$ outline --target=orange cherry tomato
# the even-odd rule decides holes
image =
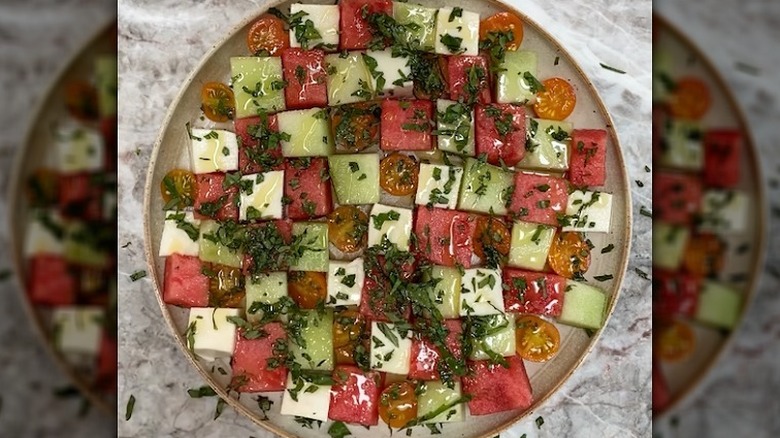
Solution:
[[[720,240],[717,236],[709,234],[693,235],[689,240],[685,250],[683,260],[684,265],[687,271],[692,274],[701,277],[706,277],[721,271],[724,264],[724,253],[726,249],[724,242]]]
[[[163,179],[160,187],[162,199],[165,203],[166,209],[181,209],[193,205],[196,194],[196,181],[193,173],[187,170],[181,169],[173,169],[166,174]]]
[[[682,360],[688,357],[693,353],[696,343],[695,334],[688,324],[680,321],[675,321],[659,329],[658,336],[654,341],[654,351],[661,360],[672,362]]]
[[[368,217],[365,212],[352,205],[341,205],[328,215],[328,231],[329,241],[340,251],[349,253],[356,251],[367,244],[368,226]]]
[[[556,355],[560,345],[560,337],[558,329],[551,323],[539,317],[531,315],[524,315],[518,317],[515,323],[516,349],[518,354],[524,359],[535,362],[546,362]]]
[[[416,385],[408,380],[391,384],[384,389],[380,395],[379,414],[383,421],[392,428],[401,428],[417,417],[418,403],[417,395],[415,393]]]
[[[331,118],[331,124],[334,135],[336,149],[351,152],[359,152],[370,147],[378,146],[380,141],[380,117],[381,111],[378,104],[369,102],[362,102],[353,104],[344,105],[334,108]]]
[[[235,110],[235,105],[234,94],[231,88],[224,84],[219,82],[206,82],[201,89],[201,108],[208,119],[217,122],[226,122],[234,117]]]
[[[209,306],[214,307],[222,307],[235,308],[242,307],[242,302],[245,295],[244,282],[244,276],[240,268],[214,264],[209,267],[210,271],[208,274],[209,278]]]
[[[520,46],[523,39],[523,24],[520,18],[516,15],[509,12],[500,12],[485,19],[480,22],[480,40],[485,40],[490,32],[502,32],[511,31],[513,35],[513,40],[506,45],[506,49],[510,51],[516,51]]]
[[[405,196],[414,194],[416,190],[419,170],[418,162],[412,157],[398,153],[392,153],[380,161],[380,186],[386,191],[392,195],[397,196]]]
[[[67,84],[65,91],[65,104],[67,109],[71,115],[78,119],[88,121],[98,119],[98,96],[96,88],[91,84],[85,81],[76,80]]]
[[[573,278],[587,272],[589,267],[591,258],[590,256],[591,250],[590,246],[582,233],[576,232],[559,232],[553,240],[548,257],[548,262],[551,268],[559,275],[566,278]]]
[[[546,119],[557,120],[564,120],[572,113],[576,104],[576,93],[573,86],[567,81],[561,78],[553,77],[543,81],[544,90],[537,93],[537,101],[533,106],[534,110],[538,117]]]
[[[349,308],[337,313],[334,315],[333,333],[334,351],[337,364],[355,364],[354,353],[356,346],[361,343],[366,323],[362,315],[359,313],[357,308]]]
[[[699,120],[708,110],[711,103],[711,99],[708,87],[701,79],[694,77],[682,77],[674,84],[674,89],[669,97],[668,106],[671,113],[674,117],[690,120]]]
[[[301,309],[314,309],[320,302],[324,302],[327,298],[327,285],[326,274],[321,272],[303,271],[290,271],[288,277],[288,292],[290,296],[298,305]]]
[[[257,56],[262,54],[275,55],[283,49],[290,46],[289,35],[282,20],[274,16],[266,14],[261,16],[251,27],[247,35],[247,45],[251,53]]]
[[[475,233],[477,244],[474,248],[474,252],[480,259],[485,260],[485,248],[492,248],[499,254],[505,257],[509,254],[511,239],[511,234],[509,229],[504,222],[494,217],[479,216]]]
[[[51,205],[56,203],[58,198],[58,183],[59,177],[57,172],[51,169],[41,168],[37,168],[28,179],[27,192],[28,199],[32,205]]]

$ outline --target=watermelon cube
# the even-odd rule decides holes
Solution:
[[[381,373],[374,371],[364,372],[355,366],[347,365],[340,365],[334,369],[333,374],[334,384],[331,389],[330,406],[328,416],[330,420],[366,426],[373,426],[378,424],[378,414],[379,398],[381,391],[382,378]]]
[[[686,225],[691,224],[700,209],[703,191],[700,176],[662,171],[654,174],[653,179],[653,216],[663,222],[674,225]]]
[[[236,390],[240,392],[255,392],[280,391],[284,389],[288,370],[283,365],[275,368],[270,368],[267,361],[275,356],[274,345],[278,342],[285,342],[286,334],[281,322],[271,322],[262,326],[262,330],[268,336],[262,336],[255,339],[248,339],[243,336],[245,330],[239,329],[232,360],[233,380]]]
[[[234,126],[239,142],[239,169],[243,175],[266,172],[273,170],[282,170],[283,163],[281,147],[279,141],[269,144],[270,134],[278,132],[277,116],[273,115],[243,118],[234,120]]]
[[[740,131],[732,129],[719,129],[705,132],[704,139],[704,185],[721,188],[733,188],[739,184],[741,160],[740,156],[742,140],[742,135]]]
[[[487,104],[491,102],[491,96],[490,92],[488,62],[483,56],[450,56],[448,59],[448,81],[450,88],[450,99],[456,101],[463,101],[467,103],[477,102],[483,104]],[[478,88],[475,94],[468,86],[470,76],[475,76],[478,80]]]
[[[314,158],[310,159],[289,159],[286,164],[284,194],[289,203],[286,207],[287,217],[294,220],[308,219],[328,215],[332,210],[332,199],[327,162],[327,158]]]
[[[665,409],[671,401],[671,394],[666,379],[660,366],[656,361],[653,361],[652,368],[652,408],[655,414]]]
[[[198,257],[173,254],[166,258],[165,265],[163,289],[163,295],[165,303],[183,307],[207,307],[209,302],[209,277],[203,274],[202,269],[203,264]]]
[[[76,299],[76,277],[69,267],[64,257],[60,255],[39,254],[32,256],[29,260],[29,276],[27,287],[31,302],[37,305],[58,306],[74,304]]]
[[[411,354],[411,364],[408,376],[412,379],[427,380],[438,380],[440,377],[438,369],[438,365],[441,355],[441,353],[435,345],[425,338],[415,337],[413,340]],[[449,351],[457,358],[461,358],[462,336],[462,325],[460,320],[456,319],[445,320],[444,325],[448,332],[445,342]]]
[[[368,267],[371,265],[376,265],[376,262],[364,265],[367,269],[361,294],[359,309],[360,314],[370,321],[376,321],[391,322],[390,314],[396,317],[408,318],[411,311],[410,307],[404,303],[400,303],[391,300],[389,281],[377,266]],[[380,256],[379,263],[384,264],[383,260]]]
[[[523,221],[537,223],[554,226],[558,226],[558,216],[565,213],[568,197],[568,184],[565,179],[544,175],[522,172],[516,172],[514,190],[509,208],[510,214]]]
[[[284,257],[282,253],[284,246],[290,243],[292,238],[292,221],[288,219],[263,222],[246,225],[246,237],[247,247],[244,252],[242,266],[245,275],[287,270],[287,264],[283,261]],[[256,266],[255,258],[262,261],[262,265]]]
[[[367,48],[372,38],[372,28],[364,14],[384,14],[392,17],[393,13],[393,2],[390,0],[341,0],[339,3],[340,19],[340,46],[341,50],[363,49]]]
[[[238,193],[237,186],[224,187],[225,178],[225,174],[220,172],[204,174],[196,174],[196,195],[194,205],[195,219],[207,219],[212,218],[223,221],[226,220],[238,220],[239,209],[236,200]]]
[[[381,102],[381,149],[388,151],[413,150],[431,150],[433,146],[433,138],[431,134],[431,124],[433,108],[433,102],[426,100],[394,100],[388,99]]]
[[[697,305],[701,283],[701,278],[692,275],[656,270],[653,274],[653,315],[662,319],[671,319],[678,316],[693,317],[696,312]]]
[[[471,373],[463,378],[463,391],[473,397],[468,403],[471,415],[484,415],[512,410],[526,409],[531,406],[533,399],[531,386],[522,359],[516,355],[504,358],[508,361],[508,368],[495,364],[491,364],[488,360],[470,362],[469,366]]]
[[[116,391],[118,363],[118,357],[117,342],[116,338],[109,336],[104,332],[102,337],[99,351],[97,369],[96,386],[102,390],[109,392]]]
[[[434,264],[452,267],[458,264],[466,268],[472,267],[472,256],[474,252],[475,236],[477,225],[477,215],[453,210],[435,208],[421,207],[417,209],[414,232],[416,236],[417,251]]]
[[[556,317],[561,314],[566,279],[557,275],[526,271],[508,268],[503,270],[503,283],[505,311]]]
[[[281,54],[283,69],[283,74],[286,84],[284,91],[287,109],[302,109],[327,106],[326,71],[324,65],[324,51],[318,49],[310,50],[305,50],[298,48],[287,48]]]
[[[606,176],[606,146],[607,134],[605,130],[601,129],[574,129],[571,134],[572,138],[571,143],[571,154],[569,166],[569,178],[572,184],[579,187],[602,186],[605,184]]]
[[[525,152],[526,130],[526,117],[524,107],[519,105],[505,104],[494,104],[490,105],[477,105],[475,114],[476,120],[476,143],[477,155],[486,154],[488,164],[499,165],[503,163],[508,166],[513,166],[522,160]]]
[[[97,179],[88,173],[74,173],[76,174],[59,175],[59,189],[58,197],[60,213],[66,218],[77,218],[87,220],[99,220],[103,217],[102,205],[103,189],[101,184],[96,184]]]

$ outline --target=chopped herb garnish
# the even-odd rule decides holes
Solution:
[[[147,272],[144,270],[140,270],[130,275],[130,279],[133,283],[134,282],[138,280],[147,276]]]
[[[125,416],[125,420],[128,421],[131,419],[133,412],[136,400],[136,398],[131,394],[127,402]]]
[[[622,70],[606,65],[607,64],[600,63],[600,66],[605,69],[621,74],[625,74],[626,72]]]

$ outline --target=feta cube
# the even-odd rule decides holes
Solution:
[[[270,172],[241,176],[242,185],[240,191],[239,220],[244,221],[248,220],[269,219],[281,219],[283,214],[283,205],[282,200],[284,193],[284,171],[272,171]],[[246,183],[247,189],[242,186]]]
[[[329,263],[327,284],[328,296],[326,304],[335,306],[354,305],[360,305],[361,294],[364,282],[364,266],[363,259],[358,258],[350,262],[331,260]]]
[[[719,234],[728,234],[741,233],[745,231],[747,227],[748,215],[750,211],[748,195],[741,191],[721,190],[706,190],[703,195],[701,204],[702,222],[699,228],[704,231],[710,231]]]
[[[459,381],[455,381],[452,388],[440,381],[429,381],[424,383],[418,402],[418,419],[432,413],[443,406],[454,403],[461,398],[462,393],[461,386]],[[424,422],[425,424],[448,422],[460,422],[464,420],[464,403],[458,403],[450,409]]]
[[[226,172],[238,170],[238,144],[235,133],[229,131],[221,130],[203,129],[191,128],[192,169],[194,173],[199,174],[218,172]]]
[[[439,8],[436,23],[436,30],[435,53],[443,55],[461,55],[476,56],[478,53],[479,31],[479,14],[469,11],[465,11],[458,7],[454,8]]]
[[[290,47],[302,47],[305,49],[319,48],[328,51],[337,51],[339,42],[339,35],[340,13],[338,5],[293,4],[290,7],[290,16],[300,12],[306,13],[302,17],[300,26],[304,28],[313,27],[321,37],[304,42],[304,44],[296,38],[296,27],[291,27],[289,31]],[[306,23],[310,20],[311,24]]]
[[[237,331],[236,325],[231,322],[226,318],[240,316],[240,310],[232,308],[200,308],[194,307],[190,309],[188,328],[184,336],[190,350],[198,357],[208,362],[214,361],[218,358],[229,358],[233,355]]]
[[[83,172],[98,171],[103,169],[105,159],[103,138],[100,132],[76,122],[71,122],[58,127],[55,137],[58,170],[64,174]]]
[[[604,232],[605,233],[610,231],[611,216],[612,208],[612,194],[595,191],[576,190],[569,195],[566,210],[566,215],[569,219],[570,225],[564,226],[562,231]]]
[[[413,88],[413,82],[411,78],[411,70],[409,57],[404,55],[393,56],[393,50],[388,48],[380,51],[369,50],[363,56],[364,62],[370,73],[372,78],[371,85],[375,94],[380,95],[390,95],[396,97],[407,97],[412,96]]]
[[[272,272],[255,275],[247,275],[245,283],[246,299],[246,320],[251,323],[259,321],[263,318],[263,311],[259,309],[259,304],[271,305],[277,303],[284,297],[288,296],[287,279],[287,272]]]
[[[688,241],[690,230],[686,227],[672,225],[658,221],[653,221],[652,248],[653,256],[652,263],[654,267],[663,268],[673,271],[678,269],[681,265],[683,256]]]
[[[283,394],[281,408],[281,415],[297,416],[322,421],[328,421],[331,385],[318,385],[307,381],[300,378],[303,385],[296,390],[296,387],[301,383],[293,380],[291,375],[288,373],[286,388]],[[295,398],[290,394],[295,393]]]
[[[409,251],[409,242],[411,233],[413,212],[409,209],[389,206],[381,204],[375,204],[370,213],[368,243],[369,247],[381,244],[385,235],[389,242],[396,245],[401,251]]]
[[[26,232],[24,250],[25,257],[31,257],[40,254],[62,255],[64,251],[63,238],[63,221],[57,210],[43,210],[32,213]]]
[[[475,118],[474,111],[466,105],[450,100],[440,98],[437,102],[437,130],[439,133],[437,136],[437,147],[441,150],[457,154],[469,156],[474,156],[476,152],[475,145]]]
[[[54,326],[55,345],[60,352],[67,353],[94,355],[98,355],[103,329],[103,322],[105,311],[102,307],[59,307],[54,309],[52,319]]]
[[[554,227],[538,224],[520,221],[516,221],[512,226],[510,251],[508,259],[508,265],[531,270],[540,271],[544,269],[553,240],[556,231]]]
[[[493,269],[481,268],[466,269],[462,277],[461,286],[461,305],[460,316],[479,316],[499,314],[504,312],[504,304],[502,286],[502,274],[500,268]]]
[[[415,203],[418,205],[426,205],[430,204],[436,207],[441,207],[449,209],[456,209],[458,194],[463,173],[463,169],[455,166],[441,165],[421,163],[420,165],[418,182]]]
[[[164,257],[174,254],[178,254],[192,256],[198,256],[200,248],[199,233],[200,220],[194,218],[193,212],[168,212],[165,221],[160,246],[159,256]]]
[[[395,374],[405,375],[409,373],[411,361],[412,331],[407,331],[404,335],[396,328],[395,324],[373,321],[371,328],[371,352],[370,365],[372,369]]]
[[[491,351],[505,357],[516,355],[515,318],[514,314],[497,314],[484,317],[479,317],[490,328],[491,334],[480,339],[473,339],[468,341],[473,342],[473,348],[470,357],[471,360],[487,360],[491,357],[483,347],[483,343]]]

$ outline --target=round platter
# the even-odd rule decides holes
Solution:
[[[228,82],[230,78],[230,56],[249,56],[245,40],[247,32],[257,16],[252,16],[228,34],[227,38],[211,50],[183,85],[180,93],[171,106],[153,150],[145,188],[145,246],[148,268],[162,312],[182,351],[208,384],[231,406],[261,426],[285,437],[327,437],[326,428],[305,429],[288,417],[279,414],[280,393],[269,395],[274,404],[266,420],[252,394],[243,394],[237,399],[227,393],[226,386],[230,378],[217,371],[220,367],[208,366],[199,361],[187,347],[184,335],[188,327],[188,309],[167,305],[163,300],[162,292],[164,259],[158,256],[163,228],[163,204],[159,190],[163,177],[172,168],[189,168],[188,145],[190,141],[185,125],[214,129],[215,124],[202,120],[200,108],[200,91],[203,84],[210,81]],[[498,2],[483,0],[470,3],[467,8],[484,18],[500,11],[512,11],[524,20],[524,35],[522,48],[535,51],[538,56],[538,78],[543,79],[554,76],[566,78],[577,92],[577,106],[568,120],[578,127],[607,130],[607,183],[599,190],[613,194],[611,224],[609,233],[592,233],[588,235],[597,250],[614,244],[614,251],[603,254],[596,250],[589,270],[585,277],[587,282],[605,290],[608,297],[605,319],[609,318],[616,302],[629,257],[631,229],[631,203],[629,185],[621,151],[612,121],[594,87],[568,53],[544,30],[519,11]],[[561,334],[561,347],[556,357],[545,364],[525,362],[534,395],[533,405],[525,411],[512,411],[484,416],[467,416],[464,423],[444,428],[445,436],[462,437],[493,436],[531,413],[559,388],[584,359],[598,338],[600,332],[587,334],[584,330],[557,324]],[[387,428],[379,426],[368,431],[359,427],[350,427],[356,437],[390,436]],[[447,3],[440,0],[419,2],[428,7],[445,7]],[[287,10],[291,2],[270,2],[267,6]],[[428,429],[414,428],[412,436],[428,436]],[[594,276],[610,274],[614,277],[602,282],[595,281]]]
[[[751,302],[758,283],[765,253],[766,203],[758,155],[745,117],[730,88],[704,53],[677,28],[661,16],[653,15],[654,59],[654,73],[655,77],[660,64],[672,80],[683,77],[694,77],[703,81],[709,90],[712,105],[699,121],[704,131],[708,129],[732,130],[741,134],[741,148],[739,152],[739,182],[728,188],[744,193],[748,198],[745,231],[718,235],[725,244],[722,267],[712,280],[726,284],[739,294],[741,302],[739,311],[731,330],[694,322],[690,323],[695,339],[695,346],[688,356],[680,360],[666,361],[654,358],[654,406],[655,418],[665,417],[682,405],[683,400],[691,398],[708,373],[723,356],[740,325]],[[654,178],[665,169],[657,163],[654,151]],[[667,389],[658,394],[663,385]],[[654,300],[656,286],[654,282]],[[656,117],[654,109],[654,125]]]

